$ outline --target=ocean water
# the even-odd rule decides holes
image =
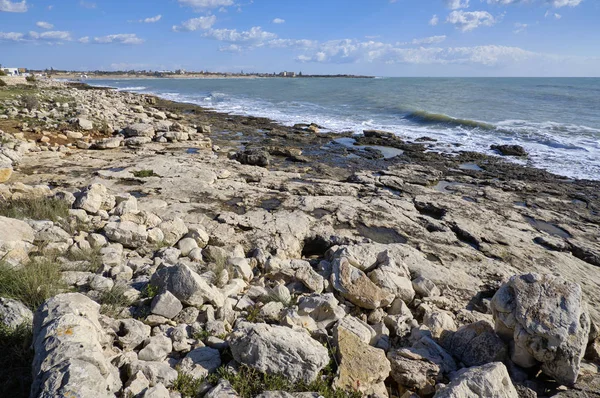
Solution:
[[[193,103],[226,113],[267,117],[286,125],[298,123],[317,123],[330,132],[352,131],[359,133],[366,129],[379,129],[391,131],[408,141],[426,136],[438,140],[432,150],[447,152],[466,150],[495,154],[489,149],[492,144],[521,144],[530,154],[529,160],[511,160],[550,171],[567,177],[600,180],[600,78],[385,78],[363,79],[133,79],[88,81],[94,85],[110,86],[120,90],[150,93],[172,100]]]

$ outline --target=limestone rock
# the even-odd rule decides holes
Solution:
[[[8,298],[0,298],[0,323],[10,328],[15,328],[22,324],[31,324],[33,320],[33,315],[32,311],[19,301]]]
[[[180,366],[179,370],[192,376],[197,379],[201,379],[205,377],[210,373],[214,372],[221,364],[220,354],[218,350],[208,347],[202,347],[189,352],[184,359],[180,362]]]
[[[139,137],[143,136],[152,138],[155,134],[155,128],[150,124],[141,123],[137,123],[128,126],[123,130],[123,134],[127,137]]]
[[[497,398],[518,398],[519,396],[510,378],[506,368],[501,362],[496,362],[477,367],[473,367],[462,372],[449,384],[437,392],[433,398],[474,398],[478,397]]]
[[[249,366],[262,372],[274,374],[281,374],[293,382],[299,381],[312,382],[318,374],[329,362],[329,357],[327,349],[309,336],[308,334],[280,326],[271,326],[264,324],[241,323],[229,336],[229,343],[233,357],[238,362]]]
[[[442,295],[438,287],[430,280],[424,277],[420,276],[415,279],[411,282],[416,293],[423,297],[436,297]]]
[[[8,181],[12,175],[13,171],[12,164],[8,162],[1,162],[0,165],[0,183],[4,183]]]
[[[138,356],[139,360],[150,361],[163,361],[172,350],[172,343],[171,339],[167,337],[162,335],[157,336],[153,336],[146,340],[145,345],[143,349],[139,351]]]
[[[359,391],[365,395],[388,396],[384,381],[389,376],[391,369],[390,364],[385,355],[385,351],[370,346],[350,331],[340,327],[337,332],[336,346],[338,347],[338,354],[340,363],[337,376],[334,382],[334,387],[350,391]]]
[[[511,358],[517,365],[527,368],[541,363],[543,372],[564,384],[573,384],[577,379],[580,367],[581,360],[585,353],[590,329],[590,319],[586,304],[583,300],[581,286],[552,275],[526,274],[527,275],[514,276],[500,288],[493,298],[491,304],[495,322],[495,328],[498,335],[515,346],[511,351]]]
[[[138,320],[132,319],[122,319],[120,323],[117,340],[120,346],[125,350],[133,350],[139,346],[150,336],[151,328]]]
[[[102,346],[108,342],[108,338],[99,322],[99,305],[78,292],[58,295],[46,301],[35,314],[33,343],[35,354],[33,365],[34,380],[31,389],[31,397],[71,396],[94,397],[111,397],[122,387],[118,370],[103,353]]]
[[[192,306],[202,306],[204,303],[209,302],[220,308],[224,305],[225,298],[221,292],[214,286],[209,285],[209,283],[185,264],[178,264],[174,266],[163,266],[159,267],[156,273],[152,276],[151,283],[159,288],[163,291],[169,291],[178,299],[185,304]]]
[[[100,210],[109,210],[113,208],[115,204],[115,197],[109,194],[105,186],[100,184],[92,184],[84,189],[78,196],[73,206],[76,209],[82,209],[92,214],[96,214]]]
[[[141,371],[149,381],[151,386],[161,383],[167,386],[171,386],[178,376],[178,372],[166,363],[162,362],[148,361],[135,360],[128,364],[127,368],[130,374],[135,374]]]
[[[218,384],[203,397],[208,398],[239,398],[239,396],[227,380],[221,379]]]
[[[421,394],[426,395],[430,394],[435,390],[435,385],[441,378],[441,371],[439,366],[421,355],[411,348],[404,348],[388,353],[387,357],[391,364],[391,375],[398,384],[406,388],[419,390]]]
[[[171,319],[175,317],[183,309],[183,305],[171,292],[167,291],[162,293],[155,296],[151,304],[151,313],[162,316],[166,318]]]
[[[162,231],[164,235],[164,242],[169,245],[173,246],[189,231],[182,219],[176,218],[175,219],[162,222],[159,227]]]
[[[460,328],[443,344],[451,353],[468,367],[483,365],[487,363],[502,361],[506,358],[507,353],[507,349],[505,344],[498,336],[491,325],[485,321],[481,321],[471,324],[465,325]]]
[[[393,294],[385,291],[376,285],[359,269],[351,265],[347,258],[344,257],[334,260],[331,278],[332,286],[345,298],[361,308],[370,309],[374,309],[386,306],[392,302],[394,298]]]
[[[143,392],[141,398],[170,398],[171,394],[170,396],[169,390],[161,383],[159,383],[154,386],[149,388]]]
[[[118,222],[109,222],[104,228],[104,232],[107,238],[111,241],[119,243],[128,248],[138,248],[145,244],[148,238],[148,234],[145,227],[142,225],[137,224],[131,221],[122,221]]]
[[[299,308],[297,312],[301,315],[307,315],[314,319],[319,329],[325,329],[335,323],[346,315],[346,313],[343,308],[339,306],[338,300],[334,297],[333,293],[326,293],[324,294],[313,294],[309,296],[303,296],[299,298],[298,303]]]
[[[33,243],[35,238],[35,231],[26,223],[20,220],[13,219],[0,216],[0,258],[9,263],[14,264],[18,264],[27,261],[27,255],[33,247]]]

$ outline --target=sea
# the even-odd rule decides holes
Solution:
[[[324,131],[361,133],[365,129],[389,130],[409,142],[425,136],[437,140],[429,150],[443,152],[474,151],[497,156],[489,147],[494,144],[515,144],[523,146],[531,156],[527,159],[506,158],[512,161],[543,169],[573,179],[600,180],[600,78],[379,78],[365,79],[343,78],[242,78],[238,79],[136,79],[88,80],[88,84],[113,87],[118,90],[154,94],[169,100],[192,103],[221,112],[239,115],[266,117],[284,125],[293,125],[299,123],[317,123]]]

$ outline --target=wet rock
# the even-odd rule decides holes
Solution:
[[[543,372],[556,379],[559,383],[572,384],[577,380],[581,361],[586,349],[590,327],[590,319],[580,286],[553,275],[527,274],[513,277],[499,289],[493,298],[491,304],[495,322],[495,329],[499,336],[511,343],[511,359],[518,365],[527,369],[540,363]]]
[[[461,372],[445,387],[439,390],[434,396],[434,398],[457,398],[478,397],[501,398],[520,398],[510,378],[506,368],[501,362],[496,362],[478,367],[474,367]]]
[[[363,341],[355,334],[350,330],[343,328],[338,328],[336,335],[336,345],[338,349],[338,359],[340,363],[337,375],[333,387],[349,391],[359,391],[365,395],[388,396],[384,381],[390,375],[391,368],[383,350],[372,347]]]
[[[526,157],[529,155],[526,151],[522,146],[518,145],[491,145],[490,149],[495,150],[503,156],[511,156]]]
[[[329,362],[329,356],[326,348],[306,334],[286,327],[258,324],[242,323],[229,335],[229,343],[233,357],[237,361],[263,372],[281,374],[293,382],[299,381],[312,382],[318,374]]]
[[[243,164],[265,167],[269,166],[270,162],[270,158],[267,152],[261,150],[251,149],[236,153],[235,158],[238,161]]]
[[[332,286],[345,298],[361,308],[370,309],[375,309],[389,305],[393,301],[394,296],[376,285],[360,270],[351,265],[347,258],[343,258],[334,260],[333,265],[331,279]]]

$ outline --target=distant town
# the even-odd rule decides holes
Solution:
[[[187,71],[182,69],[174,70],[162,70],[158,71],[148,70],[108,71],[97,70],[95,71],[73,71],[52,69],[37,70],[15,67],[5,67],[0,64],[0,75],[28,77],[28,76],[79,79],[116,78],[194,78],[228,77],[233,78],[237,77],[252,78],[330,78],[373,78],[373,76],[369,76],[342,74],[333,75],[319,74],[304,74],[301,72],[295,72],[287,71],[268,73],[245,73],[243,70],[238,73],[226,72],[212,72],[207,70],[193,71]]]

